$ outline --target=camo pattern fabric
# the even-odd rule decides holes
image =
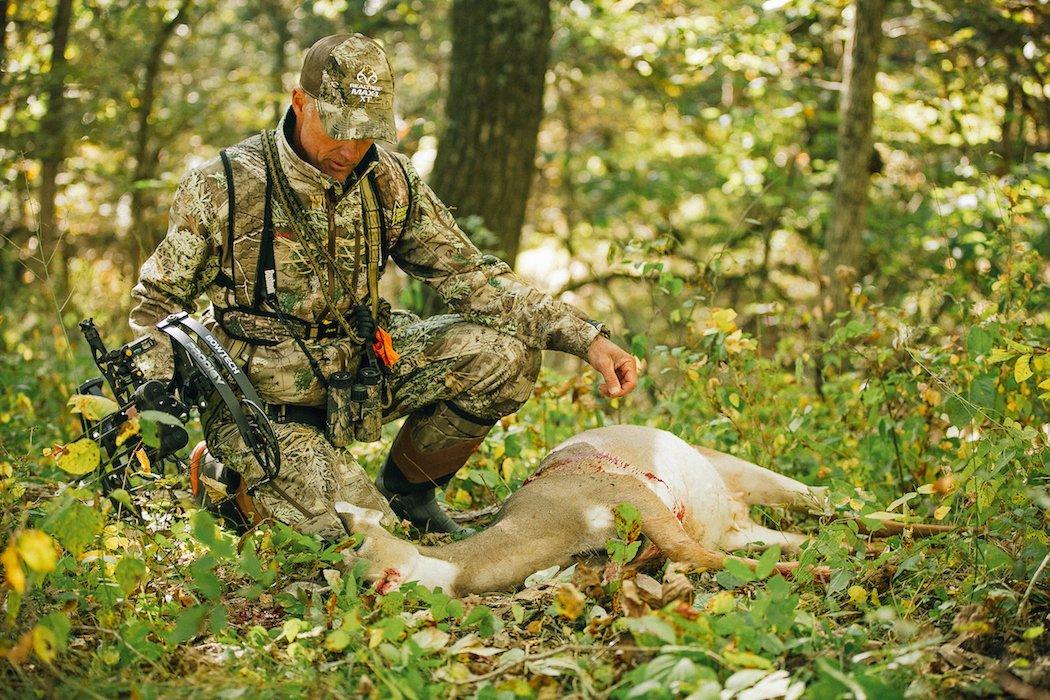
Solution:
[[[227,149],[232,165],[237,207],[233,251],[226,250],[227,188],[221,161],[216,158],[187,173],[173,199],[166,236],[143,266],[132,294],[135,303],[129,322],[138,335],[153,334],[160,344],[142,357],[141,366],[148,377],[169,378],[173,370],[170,344],[153,325],[178,310],[193,311],[202,294],[209,304],[201,319],[231,351],[266,402],[321,406],[326,392],[311,372],[308,361],[279,321],[228,312],[225,321],[232,332],[273,341],[273,346],[252,345],[237,341],[216,324],[215,311],[252,303],[264,212],[265,166],[259,135]],[[525,285],[502,260],[480,253],[456,224],[450,212],[419,177],[405,156],[377,148],[373,162],[360,170],[375,169],[389,254],[409,274],[430,284],[463,320],[511,337],[496,336],[498,345],[515,339],[531,350],[554,349],[585,358],[589,344],[599,332],[579,310]],[[289,143],[295,130],[294,113],[289,109],[276,132],[281,167],[307,210],[308,224],[319,229],[322,240],[333,240],[344,277],[350,279],[355,255],[355,234],[363,228],[361,197],[355,180],[344,186],[301,159]],[[278,303],[285,312],[313,324],[332,318],[320,288],[326,284],[340,314],[348,312],[351,302],[330,279],[320,279],[308,268],[286,212],[273,202]],[[357,349],[343,338],[305,341],[325,373],[356,369]],[[234,284],[232,292],[216,282],[221,268],[228,276],[232,263]],[[366,275],[361,275],[356,295],[364,302],[368,297]]]
[[[394,85],[391,70],[384,51],[376,41],[355,33],[332,51],[322,75],[319,93],[316,97],[318,110],[323,125],[329,136],[337,140],[372,139],[396,142],[393,120],[393,101]]]
[[[414,424],[420,450],[440,450],[456,442],[483,437],[489,427],[444,409],[449,401],[478,418],[494,421],[517,410],[531,395],[540,366],[540,353],[514,338],[464,320],[459,315],[442,315],[422,320],[405,312],[396,312],[392,321],[392,335],[401,355],[389,379],[394,400],[384,413],[385,423],[407,415]],[[281,453],[282,469],[277,483],[283,494],[264,486],[255,495],[272,516],[307,533],[315,533],[330,539],[346,535],[333,509],[339,499],[393,516],[388,505],[352,454],[352,449],[336,449],[316,427],[293,423],[274,424]],[[225,408],[219,405],[204,420],[209,450],[226,465],[254,481],[263,475],[245,447]]]

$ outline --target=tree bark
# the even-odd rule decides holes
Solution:
[[[519,249],[525,209],[535,170],[536,141],[543,112],[543,96],[552,30],[550,0],[454,0],[451,11],[452,51],[444,125],[430,182],[438,195],[454,211],[458,219],[475,216],[480,218],[480,226],[464,226],[481,247],[497,254],[513,265]],[[478,236],[481,227],[491,232],[493,236]]]
[[[157,96],[159,79],[162,68],[161,60],[167,44],[177,27],[185,18],[192,0],[183,0],[174,17],[161,25],[147,54],[136,114],[135,138],[133,156],[135,165],[132,176],[131,230],[134,238],[142,249],[152,249],[154,242],[144,224],[148,208],[149,188],[143,183],[155,175],[159,149],[150,149],[151,132],[150,121]]]
[[[847,306],[849,289],[859,267],[862,251],[862,234],[866,221],[870,175],[869,166],[873,149],[873,97],[882,39],[881,25],[887,0],[856,0],[849,38],[843,58],[843,88],[841,100],[837,150],[838,169],[834,186],[834,194],[825,245],[824,275],[828,281],[827,289],[834,310]]]
[[[0,0],[0,80],[6,75],[6,59],[7,49],[6,44],[8,20],[10,5],[9,0]]]
[[[51,61],[46,80],[47,109],[40,122],[39,147],[41,166],[41,178],[39,188],[39,231],[42,259],[46,259],[43,245],[54,241],[57,230],[56,203],[58,186],[57,179],[66,155],[65,87],[67,67],[66,53],[72,14],[72,0],[59,0],[52,23]]]

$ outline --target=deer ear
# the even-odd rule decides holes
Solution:
[[[380,511],[356,506],[345,501],[339,501],[334,504],[335,511],[340,514],[349,516],[354,529],[370,526],[381,527],[380,522],[383,515]]]

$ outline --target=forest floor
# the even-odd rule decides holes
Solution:
[[[380,595],[342,555],[351,542],[324,543],[275,524],[239,538],[193,507],[183,474],[160,478],[142,465],[132,483],[152,482],[149,488],[105,499],[57,446],[77,432],[62,406],[89,364],[60,370],[42,349],[61,342],[62,333],[23,335],[1,367],[0,546],[3,568],[0,685],[1,697],[477,697],[742,698],[1045,697],[1050,683],[1047,460],[1034,381],[1017,367],[1046,374],[1045,352],[1002,317],[926,347],[873,340],[872,321],[846,326],[823,346],[826,359],[845,348],[871,360],[848,371],[829,371],[820,392],[781,364],[759,358],[723,313],[716,333],[690,351],[650,349],[647,378],[631,401],[607,402],[597,397],[594,377],[546,374],[522,413],[497,425],[483,448],[445,493],[449,507],[483,523],[558,441],[589,427],[618,422],[648,423],[829,489],[834,512],[818,518],[758,509],[758,518],[812,535],[801,561],[830,567],[829,580],[782,579],[767,555],[758,571],[690,572],[659,562],[636,572],[628,563],[638,535],[628,512],[621,513],[619,538],[609,543],[610,561],[536,573],[518,592],[456,599],[410,583]],[[916,539],[909,531],[875,542],[858,527],[889,518],[954,525],[954,532]],[[387,426],[386,441],[362,447],[361,461],[373,475],[395,426]],[[651,380],[657,361],[663,362],[662,385]],[[117,514],[129,509],[142,514],[140,522]]]

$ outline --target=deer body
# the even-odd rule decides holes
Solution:
[[[440,546],[418,546],[389,534],[378,523],[378,513],[342,503],[335,506],[350,529],[367,535],[357,554],[370,562],[366,577],[382,592],[410,579],[458,595],[509,589],[521,584],[530,573],[556,565],[567,566],[579,555],[604,549],[607,541],[616,536],[614,509],[621,503],[630,503],[641,513],[642,532],[667,558],[709,568],[720,568],[726,556],[721,551],[777,544],[787,551],[796,551],[805,538],[800,535],[769,530],[751,521],[747,507],[757,503],[795,507],[820,507],[824,489],[813,488],[726,454],[695,448],[672,434],[655,428],[623,425],[588,430],[561,443],[545,458],[535,473],[505,502],[493,525],[467,539]]]

